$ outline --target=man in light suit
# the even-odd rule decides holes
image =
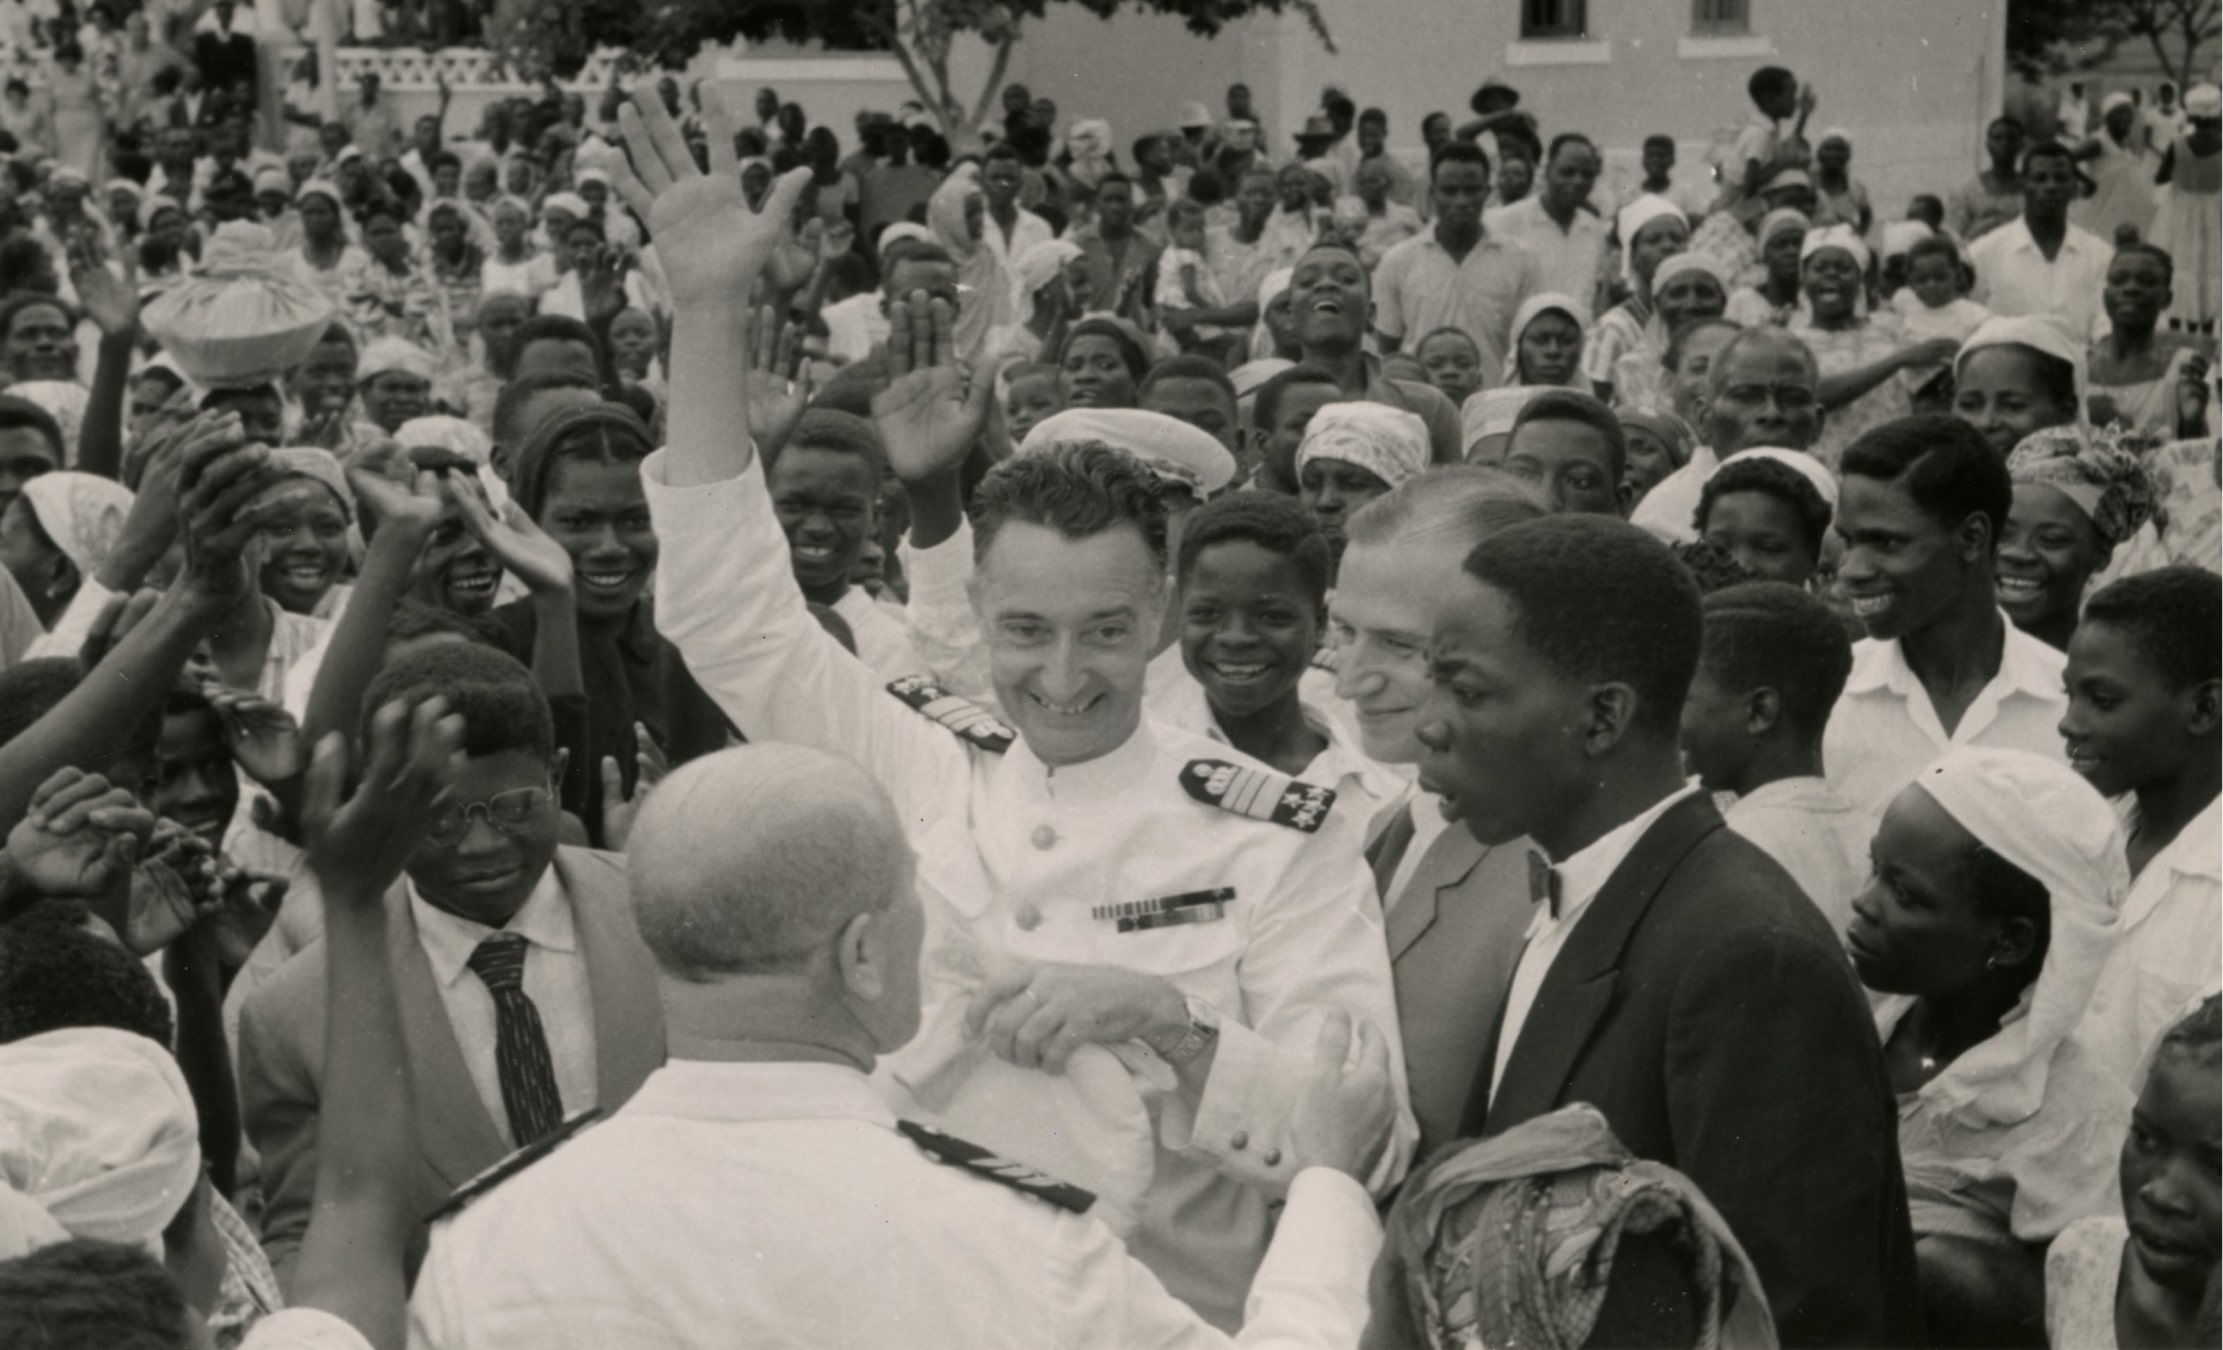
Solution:
[[[1757,1265],[1784,1346],[1922,1344],[1914,1255],[1898,1148],[1896,1109],[1865,999],[1834,933],[1782,867],[1726,827],[1708,797],[1684,777],[1677,752],[1678,718],[1699,655],[1701,622],[1697,588],[1669,551],[1639,528],[1602,516],[1557,516],[1512,527],[1476,546],[1448,591],[1431,639],[1432,684],[1420,719],[1421,781],[1477,839],[1496,845],[1529,835],[1540,902],[1475,1068],[1462,1133],[1489,1136],[1578,1100],[1596,1107],[1629,1150],[1683,1171],[1718,1208]]]
[[[621,857],[555,844],[561,812],[551,792],[561,773],[547,703],[525,667],[494,649],[458,642],[410,653],[379,674],[365,698],[367,709],[439,695],[465,720],[465,757],[452,797],[438,809],[402,880],[387,894],[388,937],[411,1071],[418,1155],[411,1200],[420,1216],[429,1215],[456,1187],[513,1150],[531,1144],[583,1109],[614,1110],[664,1061],[663,1023],[652,963],[635,927]],[[240,1061],[247,1131],[264,1159],[264,1246],[283,1272],[307,1226],[312,1200],[325,1042],[325,958],[312,943],[248,996],[241,1015]],[[409,1267],[422,1258],[422,1226],[412,1236]]]
[[[1523,840],[1491,847],[1446,821],[1436,796],[1421,791],[1392,819],[1369,856],[1385,909],[1384,921],[1404,1050],[1423,1067],[1409,1075],[1409,1094],[1420,1132],[1419,1155],[1455,1138],[1495,1008],[1508,984],[1532,908]],[[1362,508],[1347,524],[1348,540],[1331,603],[1342,641],[1337,654],[1337,692],[1351,702],[1367,756],[1383,763],[1416,764],[1425,752],[1414,731],[1429,681],[1425,652],[1439,598],[1452,588],[1466,554],[1480,541],[1518,522],[1543,518],[1550,508],[1531,488],[1495,470],[1451,465],[1412,479]]]

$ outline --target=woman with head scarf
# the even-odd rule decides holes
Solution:
[[[341,583],[351,564],[355,501],[339,462],[329,451],[302,445],[273,450],[271,462],[282,474],[250,504],[269,513],[261,529],[261,591],[288,612],[330,619],[344,605],[349,588]]]
[[[2029,1324],[2042,1310],[2042,1280],[2034,1249],[2077,1218],[2109,1208],[2119,1124],[2127,1110],[2119,1069],[2090,1063],[2070,1039],[2115,936],[2115,910],[2129,883],[2115,811],[2084,779],[2056,760],[2008,750],[1963,745],[1931,764],[1889,804],[1873,842],[1874,880],[1855,900],[1846,943],[1856,971],[1873,994],[1892,1087],[1901,1097],[1900,1138],[1929,1332],[1939,1344],[1974,1344],[1977,1329]]]
[[[1803,212],[1786,208],[1769,212],[1760,222],[1756,236],[1765,273],[1753,284],[1737,288],[1731,296],[1725,314],[1743,326],[1785,325],[1797,308],[1800,296],[1800,269],[1802,242],[1813,224]]]
[[[484,293],[507,291],[535,299],[554,287],[559,277],[553,256],[537,247],[532,236],[533,208],[523,199],[512,194],[497,198],[490,211],[496,245],[483,260],[479,282]]]
[[[1587,331],[1575,300],[1558,292],[1543,292],[1527,298],[1516,310],[1508,330],[1508,356],[1497,383],[1504,386],[1581,387]]]
[[[369,255],[349,241],[341,189],[331,181],[318,179],[303,185],[295,199],[301,227],[301,240],[295,250],[309,278],[329,297],[336,309],[346,310],[349,300],[349,289],[352,279],[370,266]]]
[[[1909,344],[1893,310],[1868,313],[1869,250],[1851,229],[1841,225],[1809,231],[1801,247],[1801,284],[1806,306],[1787,326],[1812,352],[1821,377],[1819,399],[1827,417],[1810,453],[1833,471],[1844,448],[1870,428],[1911,414],[1911,395],[1899,372],[1948,360],[1958,347],[1949,338]]]
[[[1989,319],[1964,341],[1953,358],[1954,416],[1976,427],[2003,460],[2028,435],[2048,428],[2086,423],[2086,350],[2054,323],[2037,315]]]
[[[2014,484],[2013,504],[1998,545],[1996,568],[1998,603],[2018,628],[2065,652],[2087,594],[2109,579],[2162,564],[2158,541],[2148,524],[2157,510],[2157,483],[2135,448],[2135,439],[2070,425],[2040,431],[2023,440],[2007,461]],[[2115,566],[2117,549],[2141,540],[2144,565],[2126,570]]]
[[[1654,310],[1653,280],[1658,267],[1667,260],[1683,253],[1690,237],[1690,224],[1679,208],[1663,197],[1648,194],[1637,198],[1618,213],[1615,229],[1623,255],[1623,279],[1629,291],[1628,298],[1599,316],[1583,344],[1581,370],[1591,390],[1608,403],[1616,402],[1616,366],[1622,356],[1642,348],[1650,347],[1654,366],[1663,340],[1648,341]]]
[[[1640,500],[1653,486],[1690,460],[1695,444],[1695,434],[1687,422],[1670,411],[1624,408],[1617,411],[1626,436],[1628,453],[1624,481],[1630,486],[1633,500]]]
[[[1647,410],[1670,408],[1673,404],[1672,371],[1667,363],[1681,333],[1723,315],[1730,290],[1727,276],[1714,260],[1700,253],[1684,252],[1661,261],[1651,277],[1652,312],[1639,343],[1616,360],[1611,382],[1619,406]]]
[[[1691,1181],[1673,1168],[1632,1156],[1593,1106],[1578,1103],[1535,1118],[1493,1138],[1463,1143],[1441,1151],[1407,1180],[1387,1220],[1372,1284],[1373,1319],[1363,1344],[1377,1349],[1467,1350],[1471,1347],[1685,1346],[1756,1350],[1779,1343],[1756,1270],[1721,1216]]]
[[[43,625],[51,627],[66,610],[86,579],[97,575],[120,535],[134,495],[113,480],[86,473],[58,470],[27,480],[20,494],[0,513],[0,563],[12,574]]]
[[[2223,91],[2210,81],[2187,91],[2183,99],[2186,126],[2165,152],[2156,179],[2163,184],[2150,241],[2176,259],[2178,273],[2169,318],[2171,328],[2213,336],[2218,317],[2219,294],[2222,290],[2223,221],[2218,199],[2223,193]]]
[[[1344,527],[1352,512],[1427,469],[1432,452],[1427,425],[1417,414],[1369,401],[1326,404],[1313,413],[1294,457],[1299,499],[1339,557],[1344,543]]]

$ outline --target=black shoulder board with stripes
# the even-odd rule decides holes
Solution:
[[[1285,826],[1307,833],[1317,832],[1326,819],[1337,797],[1335,791],[1262,768],[1213,759],[1190,760],[1181,773],[1181,785],[1192,798],[1238,815]]]
[[[898,1130],[936,1161],[955,1166],[1073,1213],[1085,1213],[1094,1205],[1097,1196],[1086,1189],[1057,1180],[1017,1162],[999,1156],[982,1147],[908,1120],[899,1120]]]
[[[990,711],[919,676],[906,676],[888,683],[887,691],[915,711],[939,724],[971,745],[992,753],[1006,753],[1017,737],[1015,731]]]
[[[553,1131],[532,1143],[505,1156],[458,1187],[427,1219],[427,1223],[435,1223],[458,1214],[498,1186],[542,1159],[601,1119],[599,1108],[587,1108],[567,1118]]]

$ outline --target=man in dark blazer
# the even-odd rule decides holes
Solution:
[[[1574,1101],[1595,1105],[1630,1150],[1685,1172],[1717,1206],[1754,1260],[1784,1346],[1907,1346],[1921,1343],[1916,1270],[1896,1135],[1896,1109],[1867,1007],[1838,939],[1780,866],[1726,828],[1710,800],[1683,777],[1676,744],[1679,713],[1698,658],[1701,623],[1697,589],[1667,549],[1641,530],[1608,517],[1557,516],[1507,529],[1475,547],[1440,611],[1431,646],[1433,685],[1420,720],[1421,781],[1477,839],[1496,846],[1529,835],[1536,909],[1474,1074],[1463,1132],[1490,1136]]]
[[[465,756],[454,790],[385,900],[393,977],[399,994],[413,1090],[412,1132],[417,1150],[410,1204],[422,1220],[463,1182],[590,1105],[607,1113],[622,1105],[665,1058],[663,1017],[653,962],[635,927],[623,857],[555,844],[561,813],[552,790],[562,771],[546,700],[523,665],[486,646],[448,642],[402,656],[375,677],[364,702],[370,708],[440,696],[465,720]],[[315,940],[246,996],[240,1019],[240,1076],[246,1128],[263,1161],[263,1244],[283,1277],[307,1227],[313,1201],[326,1041],[326,951]],[[409,1270],[422,1259],[426,1236],[421,1222],[408,1245]]]

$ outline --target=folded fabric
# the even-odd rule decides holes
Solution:
[[[68,557],[84,577],[98,573],[119,538],[133,500],[133,493],[109,478],[75,471],[55,471],[29,479],[22,487],[22,495],[50,540]]]
[[[1323,405],[1311,417],[1295,457],[1294,469],[1301,475],[1306,465],[1314,459],[1337,459],[1372,473],[1392,488],[1424,471],[1430,462],[1431,446],[1426,423],[1417,414],[1373,402],[1355,401]]]
[[[335,317],[330,299],[278,250],[270,230],[247,221],[222,224],[204,247],[199,274],[181,280],[144,308],[144,324],[194,383],[211,388],[239,388],[271,383],[306,358]]]

